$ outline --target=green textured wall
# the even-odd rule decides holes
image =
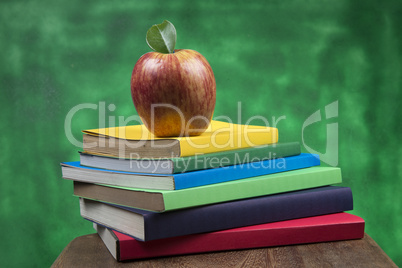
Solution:
[[[206,57],[214,70],[217,82],[217,102],[215,115],[228,115],[238,122],[237,103],[241,101],[242,123],[256,114],[268,118],[286,116],[278,125],[281,141],[301,141],[303,123],[314,112],[335,101],[339,103],[339,116],[328,121],[339,125],[339,166],[343,169],[344,185],[352,187],[356,204],[353,213],[366,219],[366,230],[398,265],[402,265],[402,232],[401,187],[402,171],[401,122],[400,101],[402,97],[402,5],[400,1],[312,1],[231,1],[223,2],[200,1],[190,5],[187,1],[106,1],[102,3],[93,1],[1,1],[0,6],[1,104],[0,205],[1,212],[0,267],[18,266],[45,267],[51,265],[63,248],[75,237],[93,232],[91,224],[80,218],[77,198],[72,197],[72,183],[61,179],[59,162],[78,160],[77,152],[80,148],[71,144],[66,137],[64,123],[67,113],[76,105],[84,103],[115,105],[115,111],[107,111],[106,116],[129,116],[136,113],[131,100],[129,83],[132,69],[137,59],[149,50],[145,42],[145,33],[151,25],[167,19],[174,23],[178,33],[177,48],[190,48],[198,51]],[[325,154],[327,121],[323,121],[305,129],[305,144]],[[81,129],[98,128],[98,112],[87,108],[74,115],[72,125],[74,137],[79,138]]]

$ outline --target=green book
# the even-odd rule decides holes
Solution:
[[[280,143],[269,145],[226,151],[222,151],[214,153],[205,154],[201,154],[185,157],[148,159],[134,158],[131,159],[85,153],[80,153],[80,164],[83,166],[128,172],[166,174],[171,174],[182,173],[191,171],[207,169],[248,163],[298,155],[301,153],[300,144],[297,142],[291,142],[287,143]]]
[[[312,167],[303,169],[261,176],[221,183],[173,191],[165,190],[153,190],[101,185],[74,181],[74,195],[85,198],[129,207],[152,211],[160,212],[229,201],[280,193],[317,187],[340,183],[342,182],[341,172],[340,168],[330,167]]]

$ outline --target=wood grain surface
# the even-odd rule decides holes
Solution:
[[[366,234],[363,239],[334,242],[320,243],[301,245],[264,248],[211,253],[198,254],[183,256],[167,257],[133,261],[129,262],[117,262],[111,255],[97,234],[91,234],[76,238],[69,243],[53,264],[52,267],[397,267],[381,248],[377,245],[375,241]]]

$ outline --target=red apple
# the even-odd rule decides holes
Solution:
[[[184,49],[180,49],[170,53],[150,52],[143,55],[136,63],[132,73],[131,82],[131,92],[133,101],[138,114],[143,122],[150,132],[157,136],[179,136],[198,135],[204,132],[207,128],[212,118],[216,100],[216,84],[214,75],[212,69],[206,59],[198,51]]]

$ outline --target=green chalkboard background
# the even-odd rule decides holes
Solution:
[[[258,115],[252,123],[263,124],[262,117],[277,120],[281,141],[301,141],[305,152],[310,148],[339,160],[344,179],[343,185],[353,187],[355,206],[353,213],[366,219],[366,231],[398,265],[402,265],[402,196],[401,99],[402,95],[402,2],[398,1],[293,0],[287,1],[181,1],[59,1],[44,0],[40,1],[1,1],[0,6],[0,91],[1,122],[0,149],[0,203],[1,227],[0,250],[2,267],[49,267],[65,246],[75,237],[93,232],[91,224],[80,217],[77,199],[72,196],[72,183],[61,178],[59,162],[78,160],[79,145],[67,136],[80,140],[82,129],[98,128],[100,113],[112,119],[107,126],[136,114],[130,95],[130,75],[136,60],[149,49],[145,41],[146,30],[152,25],[167,19],[175,24],[178,34],[176,48],[189,48],[199,51],[208,59],[215,73],[217,84],[217,100],[215,116],[229,116],[235,122],[245,123],[249,118]],[[71,129],[65,130],[65,121],[70,109],[84,107],[72,116]],[[310,115],[316,115],[320,111],[321,121],[302,127]],[[325,106],[338,103],[338,110],[331,106],[334,117],[326,115]],[[327,137],[338,136],[339,146],[332,140],[327,144]]]

